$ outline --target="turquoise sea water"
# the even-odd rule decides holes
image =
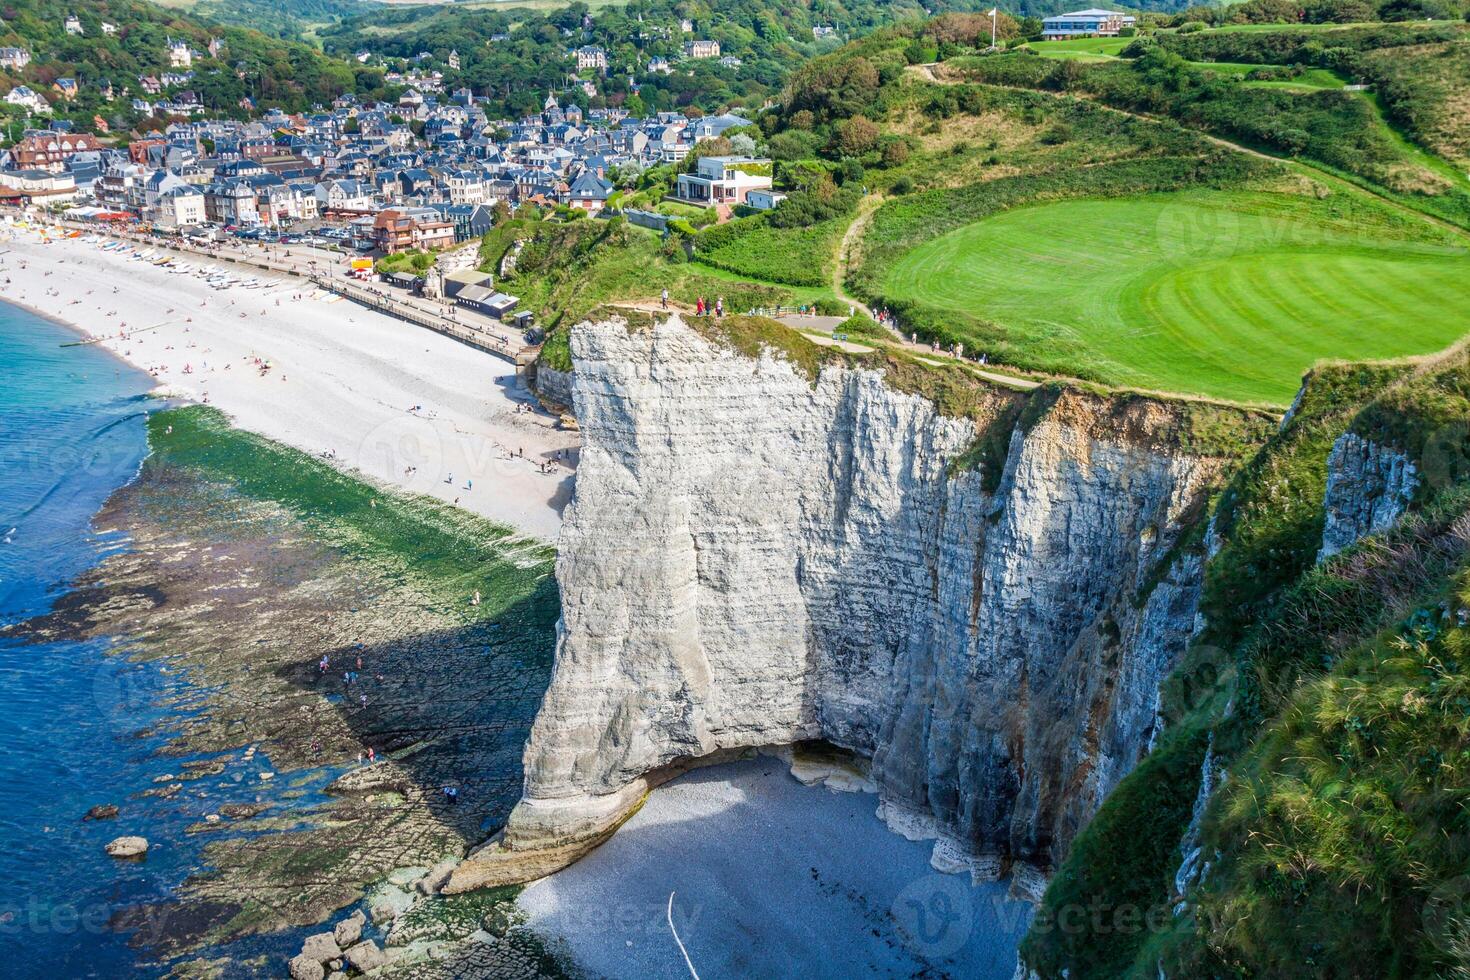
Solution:
[[[177,880],[183,858],[162,847],[144,862],[121,866],[102,852],[106,842],[126,832],[150,835],[171,819],[127,800],[152,762],[153,742],[135,736],[174,679],[154,666],[133,666],[105,655],[108,640],[27,645],[0,638],[0,880],[8,885],[0,898],[0,971],[7,977],[140,976],[127,938],[107,926],[118,909],[160,895],[165,882]],[[78,338],[64,327],[7,304],[0,307],[0,533],[0,623],[45,613],[69,582],[125,542],[94,532],[90,520],[111,492],[132,478],[146,452],[145,419],[151,380],[95,346],[60,347]],[[106,801],[123,806],[119,820],[83,823],[80,818],[90,806]]]

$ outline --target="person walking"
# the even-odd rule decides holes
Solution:
[[[661,294],[661,300],[662,308],[666,311],[669,307],[669,292],[667,288],[663,288]]]

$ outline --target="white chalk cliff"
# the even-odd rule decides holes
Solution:
[[[935,865],[980,874],[1045,874],[1059,861],[1071,839],[1146,748],[1154,721],[1157,690],[1196,627],[1201,559],[1180,541],[1191,532],[1228,461],[1187,451],[1188,407],[1139,397],[1108,398],[1072,390],[1020,394],[975,384],[967,418],[944,417],[930,399],[898,390],[880,369],[829,364],[815,382],[779,354],[741,355],[677,320],[635,332],[618,321],[579,325],[572,333],[572,397],[584,439],[574,498],[566,512],[557,565],[563,611],[553,678],[525,750],[525,792],[503,836],[457,869],[448,891],[537,877],[569,862],[610,834],[654,785],[686,766],[746,748],[824,739],[870,758],[882,816],[903,833],[936,838]],[[1008,450],[989,467],[955,465],[987,430]]]

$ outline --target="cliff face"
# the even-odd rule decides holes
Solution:
[[[1416,466],[1402,453],[1387,449],[1348,431],[1336,440],[1328,459],[1328,477],[1324,506],[1324,536],[1318,559],[1323,560],[1351,546],[1361,538],[1387,529],[1392,526],[1407,508],[1420,482]]]
[[[746,747],[825,739],[870,757],[885,819],[902,833],[937,838],[935,865],[989,875],[1012,866],[1048,871],[1104,796],[1142,755],[1154,722],[1157,688],[1195,628],[1199,559],[1177,544],[1196,520],[1226,461],[1179,450],[1182,408],[1142,399],[1108,400],[1069,391],[1017,413],[1014,392],[980,393],[968,419],[942,417],[930,400],[893,389],[879,370],[828,366],[814,384],[790,363],[768,353],[750,359],[712,343],[677,321],[634,334],[618,323],[579,326],[573,333],[575,407],[584,438],[575,499],[568,508],[557,560],[563,610],[554,676],[525,752],[526,789],[502,840],[459,869],[452,891],[543,874],[594,845],[635,807],[648,788],[686,763]],[[951,466],[988,426],[1011,429],[1003,466],[987,472]]]

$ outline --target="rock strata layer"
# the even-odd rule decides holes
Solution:
[[[936,840],[936,866],[988,876],[1025,868],[1029,881],[1050,870],[1082,824],[1145,750],[1154,721],[1157,689],[1195,628],[1201,561],[1184,543],[1227,461],[1189,449],[1188,407],[1142,398],[1105,398],[1071,390],[1024,396],[974,385],[964,418],[945,417],[928,398],[898,390],[880,369],[829,364],[814,382],[780,355],[742,356],[676,320],[636,333],[617,322],[580,325],[572,332],[574,404],[584,440],[574,500],[567,509],[556,568],[563,603],[554,673],[525,752],[525,790],[502,838],[461,864],[446,892],[543,876],[605,839],[656,784],[683,767],[745,748],[823,739],[869,758],[883,817],[899,832]],[[979,439],[1000,449],[990,466],[967,466]]]

